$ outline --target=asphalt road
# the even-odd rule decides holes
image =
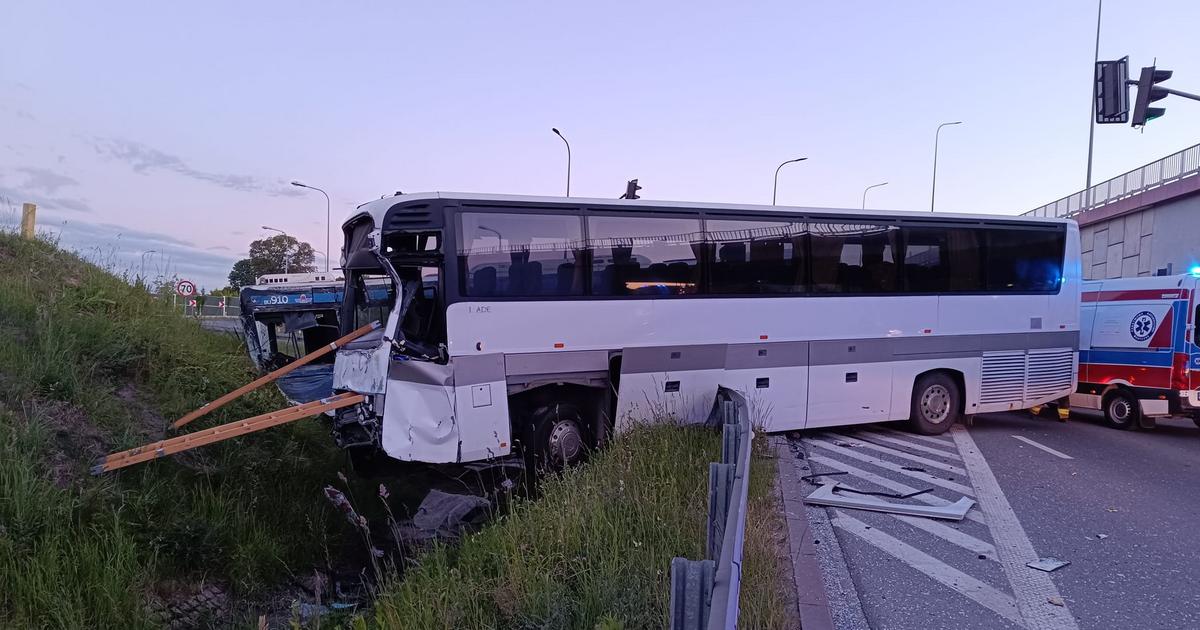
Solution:
[[[235,317],[202,317],[199,320],[202,327],[206,329],[220,332],[237,333],[241,333],[241,327],[240,320]]]
[[[924,437],[895,431],[903,426],[879,425],[803,433],[801,473],[844,471],[849,474],[817,479],[871,491],[906,492],[928,488],[933,490],[907,503],[941,504],[966,495],[978,502],[963,521],[942,521],[839,508],[809,510],[810,519],[826,519],[836,537],[817,552],[844,564],[855,587],[850,606],[859,608],[865,625],[874,628],[1200,628],[1200,553],[1190,544],[1200,526],[1200,461],[1200,430],[1189,420],[1167,420],[1149,431],[1116,431],[1087,416],[1074,416],[1070,423],[1015,413],[978,415],[970,428],[958,427],[944,436]],[[1051,556],[1071,563],[1049,574],[1027,567],[1026,561]]]

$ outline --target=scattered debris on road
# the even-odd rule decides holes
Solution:
[[[1062,597],[1058,596],[1052,596],[1048,598],[1048,603],[1057,606],[1065,606],[1065,603]]]
[[[964,496],[954,503],[940,506],[899,504],[868,497],[850,497],[838,495],[834,491],[849,491],[864,495],[883,494],[851,490],[835,483],[823,485],[805,498],[805,503],[855,509],[859,509],[896,514],[952,520],[962,520],[975,501]],[[925,490],[907,496],[911,497],[929,491]]]
[[[1026,566],[1046,572],[1051,572],[1070,564],[1070,562],[1051,557],[1045,557],[1033,562],[1026,563]]]

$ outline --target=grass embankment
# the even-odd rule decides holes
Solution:
[[[100,455],[161,438],[167,422],[253,378],[237,340],[207,332],[120,278],[44,242],[26,242],[0,232],[0,627],[135,628],[154,626],[147,602],[185,597],[203,582],[219,583],[236,597],[252,596],[324,553],[329,536],[339,530],[319,492],[340,461],[321,425],[310,420],[95,478],[86,475],[87,464]],[[273,388],[265,388],[197,422],[189,430],[280,408],[286,404]]]
[[[635,429],[592,458],[588,464],[544,481],[537,501],[519,501],[512,511],[454,548],[443,547],[426,554],[401,580],[388,585],[377,601],[373,620],[381,628],[653,628],[668,627],[670,560],[677,555],[699,560],[704,554],[708,463],[720,458],[720,434],[703,428],[660,425]],[[773,489],[775,463],[757,449],[751,472],[750,506],[741,599],[742,628],[789,628],[795,625],[781,578],[783,561],[777,552],[782,528]]]

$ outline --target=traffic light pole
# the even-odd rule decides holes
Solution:
[[[1093,89],[1089,133],[1089,137],[1084,209],[1090,208],[1091,204],[1093,153],[1096,112],[1096,83],[1094,79],[1092,83]],[[1099,50],[1102,10],[1102,0],[1098,0],[1097,21],[1093,69],[1099,61]]]
[[[1200,95],[1164,87],[1159,86],[1158,89],[1168,94],[1179,96],[1193,100],[1200,101]],[[1136,85],[1138,81],[1129,81],[1130,84]]]

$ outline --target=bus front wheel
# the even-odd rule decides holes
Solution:
[[[1107,424],[1115,429],[1125,430],[1135,427],[1139,421],[1140,412],[1138,401],[1131,393],[1117,389],[1105,396],[1104,409],[1104,416]]]
[[[960,418],[962,406],[962,395],[959,387],[955,380],[945,373],[934,373],[924,375],[918,379],[913,391],[910,419],[915,432],[926,435],[937,435],[945,432]]]

